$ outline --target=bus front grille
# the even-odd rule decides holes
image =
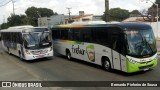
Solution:
[[[139,69],[143,69],[148,68],[153,66],[153,64],[149,64],[151,65],[143,66],[139,67]]]
[[[148,61],[146,62],[140,62],[140,64],[150,63],[152,61]]]

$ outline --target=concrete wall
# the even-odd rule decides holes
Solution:
[[[48,20],[47,19],[49,18],[45,17],[40,17],[42,18],[38,18],[38,26],[43,27],[48,27]]]
[[[152,28],[155,36],[157,39],[157,35],[159,39],[160,37],[160,22],[158,22],[158,30],[157,27],[157,22],[147,22],[145,23],[151,25]]]

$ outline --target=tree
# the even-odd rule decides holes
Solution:
[[[130,16],[134,16],[134,17],[142,15],[141,14],[138,10],[134,10],[130,12]]]
[[[31,25],[36,26],[38,25],[37,20],[38,22],[38,18],[43,17],[49,17],[53,15],[57,15],[57,13],[55,12],[53,12],[53,10],[45,8],[39,8],[33,7],[29,7],[25,12],[27,16],[28,17],[33,21],[35,21],[31,23],[33,24]]]
[[[27,16],[23,15],[14,15],[12,14],[11,16],[7,18],[8,23],[7,21],[8,26],[14,26],[25,25],[27,23],[23,22],[23,19]]]
[[[109,10],[109,21],[121,21],[129,17],[130,14],[128,10],[123,9],[119,8],[113,8]],[[105,14],[104,14],[102,19],[104,20]]]
[[[1,29],[7,29],[8,28],[8,24],[6,23],[2,23],[1,25]]]
[[[142,13],[143,15],[143,17],[147,17],[147,20],[151,22],[156,21],[157,13],[157,7],[154,3],[149,9],[147,9],[149,10],[144,13]],[[155,3],[159,5],[158,6],[160,6],[160,0],[156,0]],[[160,17],[160,7],[159,9],[159,13],[158,13]]]

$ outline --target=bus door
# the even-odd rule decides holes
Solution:
[[[125,66],[124,68],[125,64],[125,56],[124,58],[125,50],[125,45],[124,40],[125,42],[124,37],[123,35],[125,34],[119,33],[113,33],[112,36],[111,41],[112,39],[112,59],[113,63],[112,61],[113,65],[113,68],[119,70],[125,71]]]

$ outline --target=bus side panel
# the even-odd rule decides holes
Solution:
[[[70,52],[72,57],[73,57],[72,50],[71,49],[71,45],[72,44],[68,43],[68,40],[64,41],[65,40],[61,40],[59,43],[59,47],[60,45],[59,50],[61,51],[59,51],[62,55],[66,55],[66,51],[68,48]]]
[[[66,41],[58,39],[54,39],[56,40],[53,40],[53,47],[55,48],[53,48],[55,52],[60,53],[58,54],[66,55],[66,49],[69,49],[71,54],[72,54],[71,51],[71,45]]]
[[[109,60],[111,64],[111,67],[113,67],[112,64],[112,60],[111,49],[107,47],[97,44],[95,44],[95,63],[99,65],[102,65],[102,57],[107,57]]]
[[[13,43],[16,45],[12,48],[10,48],[11,53],[14,55],[19,56],[19,47],[18,49],[19,44],[17,43]]]
[[[4,45],[4,40],[0,41],[2,42],[2,46],[5,51],[8,51],[6,45]]]
[[[126,58],[124,55],[120,55],[121,59],[121,69],[122,71],[127,72],[127,64],[126,61],[127,63]]]
[[[60,54],[65,55],[66,55],[66,49],[69,49],[70,52],[72,57],[78,59],[92,63],[100,65],[102,65],[102,62],[101,61],[103,56],[108,57],[110,61],[112,67],[113,67],[112,62],[112,60],[111,49],[107,47],[97,44],[89,43],[80,42],[65,40],[54,40],[53,43],[54,47],[54,51]]]
[[[121,64],[120,59],[120,55],[117,51],[113,50],[112,51],[113,59],[114,69],[119,70],[121,70]]]

